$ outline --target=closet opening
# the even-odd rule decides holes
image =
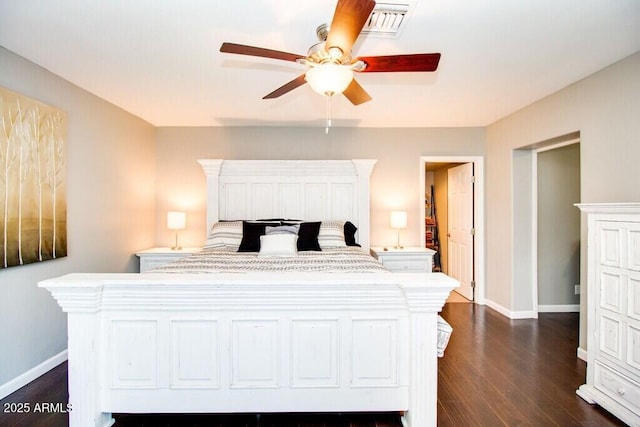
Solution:
[[[423,214],[422,237],[425,247],[435,250],[433,270],[447,274],[459,281],[462,285],[454,291],[472,302],[484,304],[484,222],[483,215],[484,193],[483,159],[479,157],[421,157],[421,210]]]

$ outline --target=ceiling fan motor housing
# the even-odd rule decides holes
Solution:
[[[341,49],[337,48],[338,47],[326,49],[325,42],[319,42],[310,47],[307,54],[308,54],[307,60],[317,64],[321,64],[329,62],[342,65],[349,64],[351,59],[348,55],[344,55]]]

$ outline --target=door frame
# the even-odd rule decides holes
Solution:
[[[531,216],[531,240],[532,246],[531,251],[532,263],[532,317],[537,319],[539,314],[538,293],[538,220],[538,170],[537,166],[538,160],[538,154],[543,152],[552,150],[575,144],[580,144],[580,137],[575,137],[563,142],[546,145],[533,149],[531,159],[532,164],[531,169],[532,188],[531,195],[531,207],[532,211]],[[586,290],[581,287],[581,293]],[[579,178],[582,182],[582,177]]]
[[[419,209],[421,219],[426,217],[426,210],[424,200],[426,189],[425,184],[427,163],[473,163],[475,180],[474,191],[474,226],[475,230],[474,241],[474,277],[475,283],[474,298],[474,302],[481,305],[485,305],[485,231],[484,208],[484,156],[421,156],[419,164],[420,168],[419,201]],[[426,230],[424,218],[420,223],[420,229],[422,246],[425,246],[425,234]]]

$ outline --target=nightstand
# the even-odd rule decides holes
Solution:
[[[395,249],[390,247],[386,250],[381,247],[373,247],[371,250],[372,255],[380,261],[384,267],[393,272],[432,272],[433,255],[437,252],[429,248],[414,247],[407,247],[400,249]]]
[[[137,252],[136,254],[140,260],[140,272],[144,272],[151,269],[161,266],[170,262],[190,255],[201,250],[201,248],[184,248],[176,250],[173,250],[167,247],[157,247]]]

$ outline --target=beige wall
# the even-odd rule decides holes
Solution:
[[[537,252],[538,260],[537,272],[538,276],[538,305],[550,306],[552,311],[554,306],[573,305],[579,304],[580,296],[576,295],[574,286],[580,283],[580,212],[573,204],[580,202],[580,144],[569,145],[541,152],[537,156],[538,204],[537,202],[538,238]]]
[[[421,211],[425,196],[420,193],[420,156],[483,155],[485,134],[482,128],[411,129],[332,128],[327,136],[322,128],[232,127],[226,128],[157,128],[157,180],[157,244],[169,245],[173,236],[166,228],[164,219],[168,210],[183,209],[188,212],[188,229],[181,234],[182,245],[201,246],[205,237],[204,175],[196,160],[202,158],[245,159],[336,159],[369,158],[378,159],[371,178],[372,245],[392,245],[398,236],[389,226],[389,212],[395,209],[408,210],[408,229],[402,232],[403,246],[421,245],[423,240],[420,233]]]
[[[487,261],[487,299],[514,312],[531,310],[530,286],[518,289],[515,284],[525,282],[527,278],[514,275],[518,260],[515,255],[518,242],[514,240],[514,230],[518,230],[528,219],[519,217],[514,206],[514,195],[526,190],[527,180],[514,179],[514,150],[574,132],[580,132],[581,162],[581,202],[640,202],[640,189],[637,164],[640,154],[640,52],[617,63],[521,110],[487,127],[486,175]],[[583,228],[581,281],[586,285],[585,266],[585,241]],[[581,335],[581,347],[586,346],[583,326]],[[583,296],[581,303],[583,314],[585,301]],[[586,316],[582,316],[583,325]]]
[[[66,317],[48,291],[37,288],[37,281],[72,272],[120,272],[137,270],[137,261],[132,253],[154,243],[155,204],[155,159],[154,128],[147,123],[52,74],[40,67],[0,47],[0,86],[64,110],[68,120],[67,155],[67,220],[68,256],[56,260],[0,270],[0,391],[10,381],[67,348]]]

